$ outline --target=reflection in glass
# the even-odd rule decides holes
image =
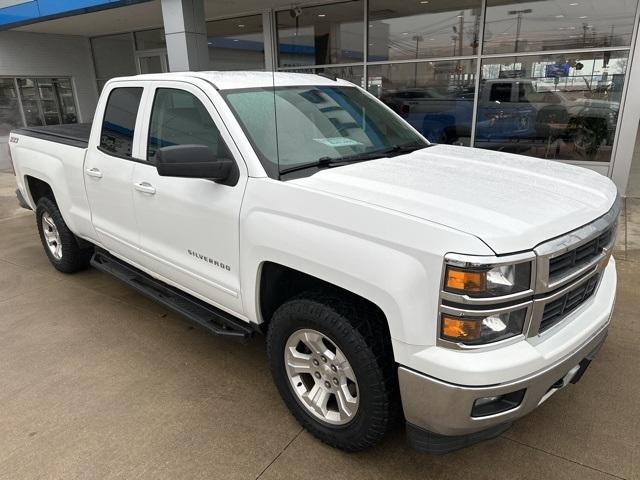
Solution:
[[[363,66],[344,66],[340,67],[330,67],[316,68],[314,73],[322,73],[351,82],[359,86],[364,88],[363,73]]]
[[[105,109],[102,125],[100,140],[100,148],[111,154],[123,157],[131,157],[134,137],[134,129],[143,88],[133,87],[122,87],[113,89],[109,95]]]
[[[119,34],[92,38],[91,43],[96,73],[96,77],[101,80],[107,80],[114,77],[123,76],[136,75],[136,69],[132,42],[130,34]]]
[[[389,156],[397,149],[414,149],[423,148],[427,145],[412,129],[372,98],[353,86],[331,85],[313,86],[290,86],[233,90],[227,91],[224,96],[256,150],[267,173],[274,178],[295,171],[308,174],[313,173],[322,167],[323,162],[358,161]]]
[[[368,61],[379,61],[441,57],[476,54],[479,43],[480,11],[481,0],[420,1],[402,2],[395,0],[369,0],[369,32]]]
[[[213,70],[265,70],[265,64],[263,26],[261,15],[250,16],[207,22],[207,32],[209,51],[209,68]]]
[[[476,65],[475,60],[448,61],[394,64],[369,66],[369,91],[379,98],[432,142],[465,145],[469,145],[473,113],[474,91]]]
[[[364,7],[362,0],[353,0],[344,2],[316,7],[304,8],[294,8],[290,10],[277,12],[277,30],[280,67],[330,64],[339,63],[355,63],[363,60],[363,11]]]
[[[162,73],[163,71],[161,56],[159,55],[151,55],[149,56],[142,56],[138,58],[140,70],[140,74]]]
[[[475,146],[512,152],[550,159],[579,160],[609,162],[614,138],[627,63],[627,52],[600,52],[590,53],[513,57],[497,59],[484,59],[482,66],[481,87],[479,91]]]
[[[22,121],[18,104],[18,100],[14,80],[13,78],[0,78],[0,137],[8,136],[10,131],[14,128],[22,126]]]
[[[40,126],[44,125],[44,120],[41,113],[38,98],[36,83],[35,79],[17,79],[18,84],[22,101],[22,105],[25,117],[26,125],[29,126]]]
[[[164,29],[160,28],[160,29],[147,30],[135,32],[135,42],[137,50],[164,49],[166,48],[166,43]]]
[[[606,1],[600,0],[544,0],[508,3],[503,0],[487,0],[483,54],[527,52],[535,51],[609,47],[630,45],[634,22],[637,0]]]
[[[62,121],[64,124],[77,122],[77,115],[71,82],[69,79],[52,79],[54,85],[56,90]]]

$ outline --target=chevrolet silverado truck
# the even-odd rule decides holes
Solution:
[[[405,421],[409,444],[422,451],[443,453],[495,436],[581,376],[605,339],[615,299],[616,269],[612,254],[619,208],[617,189],[608,178],[582,168],[512,154],[430,143],[377,98],[349,82],[317,75],[262,72],[187,72],[112,79],[104,86],[92,124],[18,129],[9,136],[20,201],[33,211],[45,253],[56,269],[69,274],[91,266],[111,274],[216,334],[243,340],[264,333],[272,377],[287,407],[301,424],[322,441],[350,452],[376,445],[395,424]]]

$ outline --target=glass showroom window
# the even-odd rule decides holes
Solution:
[[[320,67],[290,70],[286,70],[297,73],[320,74],[326,74],[326,75],[346,80],[364,88],[364,67],[361,65],[355,65],[353,66]]]
[[[369,0],[369,18],[368,61],[404,60],[434,57],[444,57],[476,54],[479,43],[481,0],[419,1],[403,2],[395,0]]]
[[[140,31],[134,33],[136,50],[143,50],[166,49],[166,42],[164,29],[160,28],[161,29],[156,29]]]
[[[475,146],[551,159],[609,162],[611,156],[627,63],[628,51],[612,51],[496,58],[483,60],[477,115]]]
[[[630,46],[637,4],[637,0],[620,0],[614,1],[592,0],[545,0],[526,2],[508,3],[503,0],[487,0],[487,4],[483,54],[527,52],[536,51]]]
[[[23,125],[19,107],[17,92],[15,84],[15,79],[11,78],[0,78],[0,137],[7,137],[12,129]]]
[[[261,14],[243,17],[213,21],[207,22],[207,32],[209,51],[209,67],[213,70],[265,70],[264,34]]]
[[[362,0],[356,0],[316,7],[298,8],[277,12],[276,16],[277,24],[279,63],[279,67],[288,67],[362,62],[364,58],[363,50],[364,38],[364,6]]]
[[[476,60],[456,60],[448,61],[372,65],[368,66],[369,91],[378,97],[391,108],[399,114],[428,139],[433,142],[469,145],[473,112]]]
[[[17,82],[26,124],[28,126],[56,125],[63,123],[77,123],[76,109],[70,80],[53,78],[18,78]]]
[[[98,87],[100,92],[106,81],[112,78],[120,76],[136,75],[136,69],[131,35],[130,33],[91,38],[91,43]]]

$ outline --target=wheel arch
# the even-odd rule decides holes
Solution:
[[[49,197],[57,204],[55,194],[50,183],[30,174],[24,177],[27,193],[32,203],[32,207],[36,207],[39,200],[43,197]]]
[[[391,333],[388,318],[383,309],[375,302],[349,289],[292,267],[272,261],[264,261],[259,268],[257,284],[257,298],[258,320],[265,332],[268,328],[269,324],[274,313],[280,305],[306,291],[321,291],[348,299],[370,309],[375,319],[375,327],[391,342]]]

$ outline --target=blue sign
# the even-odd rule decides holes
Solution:
[[[0,9],[0,30],[16,27],[22,25],[74,15],[132,4],[137,3],[141,3],[148,0],[33,0],[29,1],[20,0],[16,0],[2,3],[8,5]]]
[[[546,65],[545,70],[545,76],[548,78],[552,78],[565,77],[569,76],[570,68],[569,64],[566,62],[562,64],[555,63],[557,64],[552,64]]]

